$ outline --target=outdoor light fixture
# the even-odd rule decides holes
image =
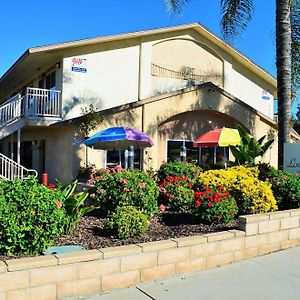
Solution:
[[[59,69],[61,65],[60,62],[57,62],[56,64],[56,68]]]

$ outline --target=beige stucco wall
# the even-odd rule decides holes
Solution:
[[[146,103],[142,106],[111,115],[105,117],[105,121],[99,127],[96,131],[102,130],[108,127],[117,126],[127,126],[136,128],[143,131],[149,135],[154,143],[154,147],[145,149],[147,154],[154,159],[152,166],[156,169],[167,157],[167,148],[166,144],[168,139],[177,139],[194,140],[202,134],[212,129],[219,128],[224,126],[234,128],[236,124],[240,124],[248,128],[253,135],[258,138],[266,134],[270,138],[276,135],[276,131],[271,123],[266,119],[257,115],[253,110],[249,109],[238,101],[234,101],[230,98],[208,88],[201,90],[196,90],[168,97],[162,97],[157,101]],[[103,168],[105,160],[105,151],[89,149],[88,162]],[[277,139],[271,150],[269,150],[263,160],[276,166],[277,162]],[[82,147],[82,158],[86,150]]]
[[[212,71],[225,77],[214,84],[224,86],[224,89],[265,114],[272,117],[273,113],[273,99],[274,87],[269,86],[265,81],[244,68],[225,51],[219,48],[212,42],[190,28],[185,30],[159,34],[155,34],[140,38],[135,38],[113,42],[77,48],[69,51],[68,56],[63,59],[63,105],[65,118],[69,119],[81,114],[80,108],[90,104],[103,109],[152,97],[152,96],[178,90],[187,86],[189,81],[165,77],[153,76],[151,67],[153,62],[169,69],[177,69],[185,65],[196,69],[195,73]],[[72,61],[74,57],[86,59],[87,73],[71,72]],[[262,100],[262,90],[270,91],[270,100]]]
[[[156,168],[166,159],[166,140],[171,138],[192,140],[196,138],[201,134],[215,128],[226,126],[234,128],[236,123],[238,123],[248,128],[254,136],[259,137],[274,129],[273,127],[262,118],[256,115],[255,111],[249,109],[238,101],[234,101],[230,98],[217,92],[207,87],[207,89],[200,89],[163,99],[159,101],[150,103],[145,106],[144,124],[145,132],[149,134],[152,138],[157,147],[153,147],[150,151]],[[270,154],[265,156],[266,161],[276,165],[277,159],[277,148],[275,143]]]
[[[64,117],[67,119],[81,115],[81,108],[90,104],[93,104],[95,108],[104,109],[135,101],[137,100],[138,90],[139,47],[135,42],[131,43],[125,42],[121,43],[116,43],[108,46],[104,45],[92,50],[98,52],[83,54],[80,52],[76,55],[64,58],[63,67],[64,72],[63,83],[63,105]],[[72,71],[72,58],[77,58],[86,59],[87,73],[76,72]],[[90,51],[88,48],[81,51]]]
[[[273,118],[274,112],[274,99],[273,95],[275,91],[272,87],[261,80],[256,76],[254,76],[250,71],[243,67],[239,64],[237,62],[233,61],[232,65],[228,64],[225,65],[226,70],[225,75],[227,78],[226,84],[224,86],[225,90],[232,94],[266,115]],[[269,99],[268,100],[261,98],[266,95]]]
[[[234,128],[237,123],[247,127],[256,138],[266,135],[270,138],[275,136],[276,140],[272,148],[265,156],[265,161],[277,165],[277,134],[273,123],[245,105],[238,100],[230,97],[217,89],[213,89],[211,84],[201,88],[154,98],[146,101],[142,105],[104,116],[104,121],[91,135],[95,132],[114,126],[126,126],[136,128],[148,134],[154,142],[154,147],[146,149],[147,155],[152,157],[152,165],[156,170],[167,157],[167,139],[177,139],[194,140],[202,134],[212,129],[219,128],[224,126]],[[56,177],[65,183],[75,177],[80,166],[87,164],[94,164],[99,168],[105,166],[105,151],[92,149],[75,143],[74,136],[75,127],[71,124],[63,124],[62,126],[38,127],[26,128],[21,131],[21,141],[37,141],[38,145],[41,140],[45,140],[45,168],[51,183]],[[38,165],[38,152],[34,152],[33,164]],[[9,142],[11,138],[6,138],[5,143]]]

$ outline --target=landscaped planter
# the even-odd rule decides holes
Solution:
[[[0,299],[23,299],[62,299],[66,297],[92,294],[116,288],[121,288],[147,281],[174,275],[175,274],[207,269],[222,265],[292,247],[300,244],[300,209],[296,209],[265,214],[243,216],[239,217],[239,230],[232,230],[198,236],[180,238],[148,243],[72,253],[8,260],[0,263]]]

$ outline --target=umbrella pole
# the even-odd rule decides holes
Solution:
[[[121,151],[119,149],[118,153],[119,151],[119,166],[121,167],[122,166],[121,157]]]
[[[133,169],[134,167],[134,148],[131,144],[128,148],[128,167],[129,169]]]
[[[214,151],[213,160],[213,164],[216,165],[216,146],[214,146]]]
[[[225,170],[227,167],[227,162],[226,151],[226,147],[224,147],[224,162]]]

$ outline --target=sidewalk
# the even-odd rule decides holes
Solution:
[[[281,299],[289,300],[296,299],[300,299],[300,247],[296,247],[291,249],[260,257],[201,272],[187,274],[158,281],[140,284],[136,287],[113,291],[109,293],[99,295],[88,298],[73,298],[75,299],[98,300],[192,300],[231,299],[229,300],[242,299],[256,300]]]

